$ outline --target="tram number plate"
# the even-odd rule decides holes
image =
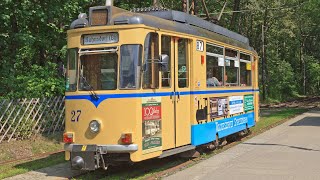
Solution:
[[[103,44],[117,43],[119,41],[119,37],[118,33],[106,33],[102,34],[99,34],[83,35],[83,44],[86,45]]]
[[[72,110],[71,113],[71,122],[78,122],[81,114],[81,110]]]
[[[204,42],[199,40],[197,40],[196,43],[196,50],[199,51],[203,51],[204,49]]]

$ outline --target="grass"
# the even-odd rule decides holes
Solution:
[[[28,162],[24,162],[17,164],[8,164],[0,166],[0,179],[2,179],[20,174],[22,174],[30,171],[39,169],[51,166],[65,162],[64,159],[63,153],[61,153],[57,154],[51,155],[45,158],[39,159],[34,159],[30,161],[30,159]]]
[[[176,157],[170,157],[162,159],[156,159],[147,160],[143,162],[134,164],[133,166],[129,165],[125,165],[118,167],[111,167],[108,171],[100,170],[82,175],[75,179],[109,179],[113,180],[126,179],[132,179],[137,180],[156,177],[161,173],[163,175],[171,174],[179,170],[187,168],[203,160],[207,159],[232,147],[242,142],[240,141],[223,146],[223,149],[218,149],[212,152],[205,154],[203,154],[198,158],[192,161],[187,161],[189,160]],[[21,162],[13,164],[0,165],[0,179],[28,172],[34,170],[51,166],[65,162],[63,153],[58,153],[60,154],[51,155],[45,158],[28,160],[28,162]],[[284,122],[288,119],[296,115],[308,111],[305,109],[299,109],[288,108],[284,109],[276,109],[272,110],[261,117],[260,121],[251,130],[252,134],[245,138],[243,140],[250,138]],[[38,141],[28,141],[29,145],[28,144],[29,150],[33,153],[40,153],[54,151],[60,148],[61,146],[59,137],[47,137],[38,139]],[[13,155],[2,149],[2,152],[0,149],[0,156],[9,156],[12,160]],[[19,142],[16,142],[15,147],[19,146]],[[173,167],[181,166],[177,169]],[[24,145],[28,143],[21,143]]]
[[[63,145],[61,142],[61,133],[53,136],[39,136],[34,139],[18,141],[12,141],[9,143],[2,143],[0,149],[0,179],[16,175],[21,174],[34,170],[54,165],[64,162],[64,153],[60,153],[40,158],[39,155],[51,152],[55,152],[63,149]],[[12,163],[5,163],[5,162],[10,161]]]
[[[291,108],[285,108],[283,109],[277,109],[271,110],[270,114],[261,117],[259,122],[257,123],[255,127],[251,128],[252,133],[259,133],[260,131],[264,132],[264,131],[269,129],[267,128],[271,126],[273,127],[292,117],[293,117],[298,114],[301,114],[307,111],[307,109]],[[266,128],[268,129],[265,129]]]
[[[62,135],[60,134],[55,134],[57,135],[49,136],[39,136],[33,139],[17,141],[10,141],[9,143],[5,142],[6,143],[1,143],[0,154],[0,163],[13,160],[21,159],[32,156],[45,153],[58,151],[63,149],[63,144],[61,143],[61,139]]]

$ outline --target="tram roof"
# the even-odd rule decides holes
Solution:
[[[91,7],[89,11],[89,26],[92,17],[91,15],[95,10],[108,9],[108,25],[140,24],[156,28],[198,36],[218,41],[241,48],[253,51],[253,47],[250,47],[248,38],[227,29],[216,24],[209,22],[197,17],[183,12],[171,10],[150,8],[148,9],[137,9],[132,12],[128,11],[112,6],[99,6],[95,7]]]

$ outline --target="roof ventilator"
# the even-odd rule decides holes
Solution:
[[[70,27],[70,29],[74,29],[87,27],[89,23],[88,22],[87,18],[88,18],[86,13],[81,13],[78,15],[78,19],[77,19],[74,21],[72,23]]]

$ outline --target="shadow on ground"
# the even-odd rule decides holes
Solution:
[[[308,151],[313,151],[320,152],[320,150],[313,149],[301,147],[288,145],[281,144],[267,143],[244,143],[242,144],[250,145],[265,146],[282,146],[296,149]]]
[[[65,174],[61,172],[65,171],[70,171],[69,169],[67,170],[68,166],[69,165],[65,163],[63,155],[65,153],[60,153],[56,154],[53,154],[43,158],[34,160],[27,162],[22,163],[12,166],[12,169],[9,170],[13,172],[15,171],[19,172],[20,171],[28,172],[33,171],[37,173],[32,173],[36,176],[34,177],[30,177],[24,179],[38,179],[37,176],[41,174],[42,174],[43,177],[49,176],[60,177],[66,177]],[[51,166],[53,167],[51,169],[50,165]],[[11,173],[9,172],[8,176]],[[48,167],[50,168],[45,168]],[[54,171],[52,170],[55,169]]]
[[[306,117],[290,125],[291,126],[320,126],[320,117]]]

